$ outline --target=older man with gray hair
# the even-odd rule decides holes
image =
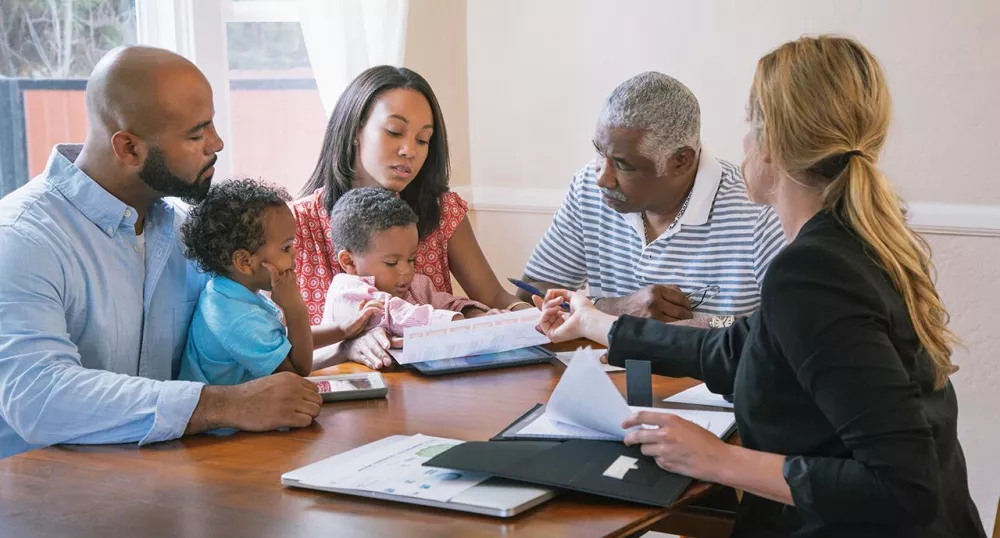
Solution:
[[[597,158],[577,173],[553,222],[536,247],[524,270],[524,279],[542,288],[582,289],[586,285],[598,308],[610,314],[643,316],[669,322],[696,317],[710,320],[710,326],[725,326],[734,316],[747,315],[758,307],[760,287],[766,267],[785,241],[774,211],[750,202],[738,166],[711,157],[700,145],[700,105],[691,91],[678,80],[657,72],[645,72],[624,82],[607,98],[598,121],[593,142]]]

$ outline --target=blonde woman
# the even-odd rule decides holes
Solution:
[[[931,281],[932,265],[924,244],[906,225],[898,198],[876,164],[890,124],[890,101],[882,70],[874,57],[856,41],[834,37],[818,37],[789,42],[759,60],[751,92],[743,171],[751,199],[775,208],[790,245],[774,259],[763,282],[761,308],[750,318],[718,330],[674,326],[628,316],[617,319],[596,310],[585,296],[561,290],[548,293],[541,328],[556,342],[582,336],[610,345],[609,362],[618,365],[631,358],[649,359],[656,374],[703,379],[714,393],[734,393],[742,447],[728,446],[700,427],[668,414],[640,413],[622,426],[659,425],[630,433],[624,442],[638,445],[664,469],[745,490],[733,536],[856,537],[986,537],[968,490],[966,464],[956,435],[957,399],[948,377],[953,370],[950,358],[955,337],[947,328],[948,315]],[[563,300],[571,300],[571,315],[558,308]]]

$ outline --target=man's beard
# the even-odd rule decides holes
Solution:
[[[139,173],[140,178],[153,189],[165,196],[182,198],[186,203],[197,204],[205,198],[211,185],[212,176],[199,180],[200,176],[215,164],[217,157],[213,158],[199,173],[194,183],[190,183],[172,173],[168,168],[164,154],[159,148],[151,147],[143,167]]]

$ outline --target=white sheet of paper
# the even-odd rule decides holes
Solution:
[[[535,329],[541,316],[539,309],[532,308],[506,313],[429,326],[407,328],[404,332],[404,343],[402,353],[392,353],[398,363],[405,364],[505,351],[545,344],[551,341]]]
[[[630,407],[606,374],[600,369],[597,357],[590,348],[577,350],[554,390],[543,414],[516,433],[520,434],[556,437],[609,440],[622,440],[627,432],[620,425],[628,417],[641,410],[673,414],[700,425],[720,437],[731,427],[735,420],[734,413],[727,411],[711,411],[670,409],[639,407]]]
[[[557,359],[565,365],[568,366],[571,361],[573,356],[577,352],[557,352],[556,355]],[[600,365],[605,372],[614,372],[625,371],[626,368],[614,366],[608,364],[600,363]],[[584,351],[594,355],[599,360],[600,357],[607,352],[607,349],[588,349],[582,351]]]
[[[323,476],[312,477],[304,482],[314,486],[331,487],[393,494],[402,496],[417,497],[446,502],[466,490],[488,479],[490,475],[432,467],[423,467],[422,464],[446,450],[463,442],[458,440],[434,437],[418,434],[351,460],[341,468],[331,471]]]
[[[546,408],[545,415],[552,420],[585,428],[623,439],[625,431],[620,424],[632,413],[624,399],[610,379],[601,368],[597,357],[590,348],[577,350],[554,390]]]
[[[548,415],[544,413],[516,433],[527,435],[534,435],[544,437],[601,440],[621,440],[614,435],[605,434],[585,427],[554,421]]]
[[[637,412],[642,410],[672,414],[678,416],[701,426],[714,434],[718,437],[722,437],[735,421],[735,414],[729,411],[713,411],[670,409],[646,407],[631,407],[632,412]]]
[[[706,385],[703,383],[662,400],[665,402],[687,404],[701,405],[733,409],[734,405],[724,399],[722,395],[715,394],[709,391]]]

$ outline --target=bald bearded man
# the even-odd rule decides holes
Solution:
[[[206,279],[184,256],[179,230],[186,215],[181,206],[163,197],[203,198],[211,182],[217,154],[224,146],[214,127],[212,91],[204,75],[186,59],[164,50],[132,46],[110,52],[98,63],[88,82],[86,98],[90,126],[84,146],[56,146],[42,175],[0,201],[0,458],[51,444],[152,443],[220,427],[257,431],[306,426],[319,412],[321,401],[314,384],[288,372],[229,388],[175,381],[191,315]]]

